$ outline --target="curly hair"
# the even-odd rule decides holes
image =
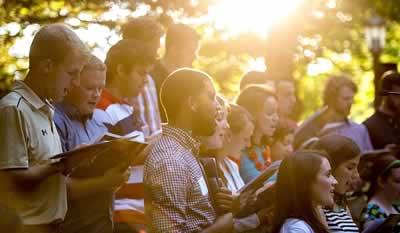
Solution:
[[[351,89],[355,92],[357,92],[357,87],[355,83],[346,75],[334,75],[329,78],[325,86],[325,91],[324,89],[323,97],[324,105],[329,106],[333,106],[336,102],[338,91],[341,88],[345,86],[350,88]]]

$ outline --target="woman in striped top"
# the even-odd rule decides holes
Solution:
[[[273,227],[272,233],[327,233],[329,232],[323,221],[323,217],[320,210],[322,206],[333,205],[334,201],[334,192],[336,181],[331,172],[331,167],[323,152],[315,151],[297,151],[285,158],[282,162],[279,169],[277,181],[275,185],[275,199]]]
[[[359,232],[358,226],[355,223],[351,215],[348,207],[346,203],[346,192],[352,191],[352,182],[359,177],[357,168],[360,160],[360,149],[352,140],[346,137],[338,135],[329,135],[321,138],[309,146],[314,149],[323,150],[327,152],[330,158],[329,158],[332,168],[333,173],[338,183],[335,188],[335,202],[333,206],[325,208],[324,211],[326,222],[331,233],[336,233]]]

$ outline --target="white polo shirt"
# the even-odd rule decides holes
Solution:
[[[62,148],[57,130],[53,120],[54,111],[51,105],[42,101],[23,81],[16,81],[12,87],[12,91],[0,100],[0,170],[11,169],[22,169],[47,162],[51,156],[62,152]],[[12,205],[20,216],[24,224],[28,225],[47,224],[55,221],[64,219],[67,209],[66,186],[65,177],[60,174],[55,174],[42,181],[42,182],[28,191],[22,191],[19,189],[9,189],[2,191],[2,201]]]

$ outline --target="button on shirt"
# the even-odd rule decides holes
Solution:
[[[144,179],[145,187],[145,213],[149,220],[150,232],[199,232],[215,222],[216,217],[215,212],[211,204],[205,179],[199,163],[196,157],[198,153],[199,143],[187,132],[181,129],[168,126],[163,126],[163,136],[154,146],[145,163]]]
[[[32,166],[42,164],[48,162],[51,156],[61,153],[62,151],[60,139],[53,121],[53,108],[49,103],[42,101],[23,81],[16,81],[12,87],[12,91],[0,100],[0,169],[28,168]],[[2,191],[2,195],[1,199],[6,203],[15,204],[16,211],[22,219],[23,224],[30,225],[47,224],[64,219],[67,209],[66,188],[65,177],[60,174],[54,174],[45,179],[29,191],[23,192],[13,189]]]

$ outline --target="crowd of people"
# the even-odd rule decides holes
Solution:
[[[92,54],[75,33],[65,24],[50,24],[42,27],[35,35],[29,51],[29,71],[23,81],[16,79],[9,93],[0,99],[0,231],[10,233],[98,233],[233,232],[320,233],[373,232],[393,214],[400,214],[400,163],[398,146],[400,138],[400,74],[394,71],[386,72],[381,79],[381,104],[373,115],[360,124],[348,119],[357,89],[356,84],[346,75],[332,75],[327,82],[322,98],[324,105],[300,125],[292,116],[296,103],[296,86],[293,78],[276,73],[249,71],[240,80],[240,94],[230,101],[216,91],[212,78],[205,72],[192,68],[202,36],[186,24],[173,24],[166,31],[152,18],[145,16],[129,20],[122,28],[122,39],[109,49],[104,62]],[[150,149],[139,152],[121,150],[96,158],[96,168],[93,160],[76,165],[78,161],[65,152],[75,151],[97,143],[107,133],[123,136],[135,133],[135,140],[151,145]],[[134,157],[128,165],[110,165],[109,158],[119,158],[116,153]],[[160,39],[165,34],[165,54],[159,58]],[[51,159],[55,155],[66,153],[62,159]],[[258,187],[252,192],[247,192],[250,187]]]

